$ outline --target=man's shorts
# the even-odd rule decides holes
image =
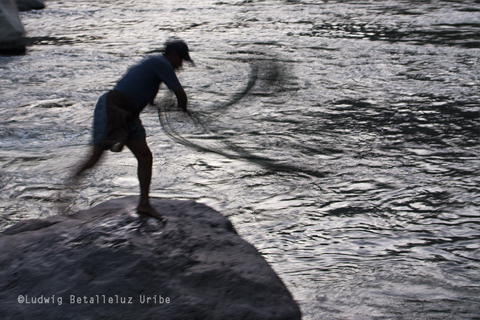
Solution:
[[[96,146],[102,146],[102,139],[105,137],[107,120],[106,115],[106,101],[107,93],[104,93],[99,99],[96,105],[94,113],[93,126],[93,140],[92,144]],[[146,133],[141,121],[139,117],[136,118],[127,122],[127,126],[129,131],[128,140],[146,140]]]

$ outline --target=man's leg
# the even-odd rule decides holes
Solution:
[[[95,145],[92,149],[90,157],[80,168],[76,173],[75,176],[78,177],[86,170],[92,168],[100,159],[104,151],[101,147]]]
[[[135,156],[138,162],[138,176],[140,187],[140,200],[137,209],[138,213],[143,213],[154,217],[158,219],[163,221],[164,217],[157,212],[149,203],[149,193],[151,181],[152,173],[153,157],[151,152],[145,140],[127,140],[126,145],[132,152]]]
[[[75,174],[77,178],[86,170],[91,168],[97,164],[101,157],[104,151],[104,149],[98,146],[101,144],[106,132],[106,123],[107,119],[106,110],[106,105],[107,92],[101,96],[97,102],[94,112],[93,127],[92,129],[93,133],[93,143],[94,145],[91,152],[90,158],[79,168]]]
[[[91,153],[88,159],[75,171],[73,175],[67,178],[64,182],[64,187],[56,196],[57,208],[61,214],[69,214],[75,198],[77,192],[76,188],[77,188],[80,181],[80,177],[84,171],[93,167],[100,159],[102,155],[104,150],[98,146],[94,146],[91,150]]]

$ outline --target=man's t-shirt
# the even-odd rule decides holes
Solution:
[[[145,60],[139,64],[129,69],[126,74],[117,84],[114,89],[119,91],[132,101],[140,112],[149,102],[153,101],[159,89],[160,84],[163,82],[169,89],[174,90],[181,89],[182,87],[178,79],[170,62],[162,55],[156,55]]]

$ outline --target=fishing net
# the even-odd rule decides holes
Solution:
[[[198,151],[213,153],[232,159],[247,161],[258,165],[268,170],[276,172],[288,172],[300,174],[307,174],[312,176],[323,177],[325,173],[298,166],[279,160],[276,160],[266,156],[262,156],[254,154],[220,132],[218,127],[213,125],[215,122],[214,116],[216,111],[222,114],[228,113],[229,109],[233,107],[252,93],[253,87],[257,90],[256,95],[259,95],[258,91],[269,91],[270,93],[281,90],[284,73],[280,65],[272,61],[256,61],[250,63],[250,70],[247,83],[242,90],[232,95],[228,101],[212,103],[208,108],[210,112],[206,113],[197,112],[189,110],[187,114],[190,120],[198,131],[192,137],[188,137],[181,133],[173,123],[170,111],[176,110],[176,99],[172,92],[168,92],[156,105],[161,126],[168,136],[176,142]],[[195,137],[202,137],[203,142],[196,141]]]

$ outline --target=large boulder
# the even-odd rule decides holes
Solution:
[[[204,319],[286,319],[301,319],[299,308],[282,282],[255,248],[237,235],[231,223],[218,212],[205,205],[189,201],[152,199],[152,205],[169,220],[165,225],[153,218],[138,215],[135,211],[138,198],[132,196],[108,201],[90,209],[67,216],[55,216],[48,218],[23,221],[4,231],[0,238],[0,319]]]
[[[35,10],[44,9],[45,7],[44,1],[42,0],[15,0],[19,11],[24,11]]]
[[[16,3],[12,0],[0,0],[0,54],[16,54],[25,52],[25,31],[19,17]]]

